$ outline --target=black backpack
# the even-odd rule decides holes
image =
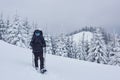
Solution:
[[[35,35],[33,42],[34,40],[34,45],[38,45],[42,47],[43,45],[42,40],[42,36],[38,36],[37,38]]]

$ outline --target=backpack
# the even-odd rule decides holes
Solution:
[[[41,36],[37,37],[35,35],[34,42],[35,45],[40,45],[42,47],[43,46],[42,41],[42,40]]]

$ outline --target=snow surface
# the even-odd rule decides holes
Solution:
[[[48,71],[48,73],[44,75],[41,74],[36,71],[32,66],[32,55],[31,50],[18,47],[8,44],[2,41],[0,41],[0,80],[120,80],[120,67],[116,66],[105,65],[88,62],[72,59],[56,56],[55,56],[48,54],[46,56],[46,67]]]
[[[74,35],[73,36],[73,41],[77,44],[80,42],[84,41],[83,40],[83,38],[85,42],[86,41],[90,42],[93,38],[93,33],[92,33],[88,31],[84,31],[79,33],[78,33]]]

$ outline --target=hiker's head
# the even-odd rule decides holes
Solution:
[[[43,34],[41,30],[35,30],[34,33],[35,36],[42,36]]]

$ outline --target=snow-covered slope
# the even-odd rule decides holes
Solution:
[[[92,33],[88,31],[83,31],[81,32],[80,32],[76,34],[73,35],[73,41],[75,41],[77,43],[84,41],[82,40],[90,42],[93,37],[93,33]]]
[[[111,66],[99,64],[93,63],[77,60],[67,58],[56,56],[50,55],[46,55],[46,68],[48,69],[48,73],[44,75],[42,75],[35,71],[33,67],[32,66],[32,55],[31,50],[17,47],[6,43],[2,41],[0,41],[0,80],[120,80],[120,76],[119,78],[120,72],[120,67],[115,66]]]

